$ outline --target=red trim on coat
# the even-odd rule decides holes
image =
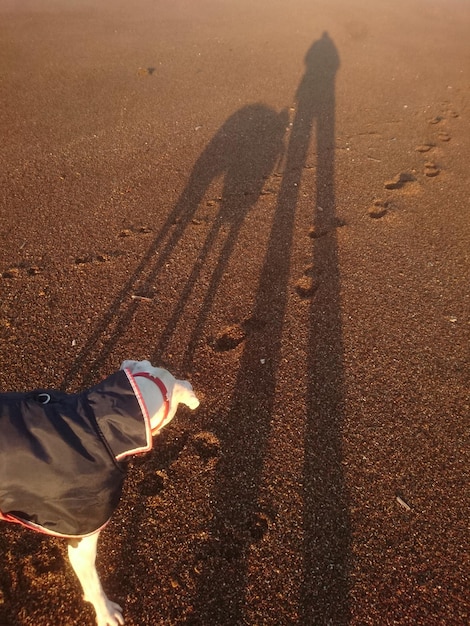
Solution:
[[[68,535],[52,531],[32,522],[18,518],[10,514],[5,514],[0,511],[0,521],[4,521],[17,524],[23,527],[45,535],[67,539],[79,539],[91,536],[99,532],[106,527],[110,520],[109,519],[99,528],[89,533],[82,535]]]
[[[138,448],[126,451],[116,456],[116,460],[120,461],[128,456],[148,452],[152,449],[153,445],[152,432],[150,417],[143,397],[138,386],[134,381],[134,377],[127,368],[123,371],[126,373],[127,377],[139,404],[144,421],[146,433],[146,445]]]
[[[133,375],[135,377],[139,376],[144,377],[152,381],[159,389],[162,395],[164,406],[163,416],[157,426],[151,429],[152,434],[156,434],[160,428],[167,418],[169,413],[170,407],[170,401],[168,396],[168,392],[166,387],[161,379],[153,376],[147,372],[139,372]]]

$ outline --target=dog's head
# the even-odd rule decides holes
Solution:
[[[162,404],[156,405],[151,401],[155,396],[153,386],[153,382],[141,377],[136,378],[143,386],[147,388],[148,393],[144,393],[144,399],[150,414],[153,435],[155,434],[162,428],[172,420],[180,403],[185,405],[192,409],[196,409],[200,403],[194,392],[191,384],[187,381],[175,379],[172,374],[165,369],[153,366],[148,360],[140,361],[126,360],[122,362],[120,369],[124,369],[128,371],[133,375],[140,373],[146,373],[153,377],[161,380],[167,390],[169,406],[166,416],[162,416]]]

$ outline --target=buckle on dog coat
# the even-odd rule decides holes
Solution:
[[[170,403],[167,389],[162,380],[158,378],[153,376],[147,372],[140,372],[133,374],[134,378],[138,376],[147,378],[156,384],[159,389],[161,393],[163,398],[164,406],[163,416],[158,426],[152,429],[152,435],[158,432],[161,426],[165,421],[167,419],[170,407]]]

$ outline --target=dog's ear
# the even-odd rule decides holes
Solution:
[[[125,360],[121,363],[120,370],[122,370],[127,369],[132,372],[134,367],[137,362],[138,361],[133,360]]]
[[[193,410],[197,408],[200,403],[194,392],[190,383],[187,381],[176,380],[173,392],[173,398],[179,403],[184,404]]]
[[[121,363],[120,370],[127,369],[133,374],[136,372],[149,371],[152,369],[152,364],[147,360],[140,361],[132,360],[125,360]]]

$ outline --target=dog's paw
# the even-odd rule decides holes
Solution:
[[[96,612],[96,620],[97,626],[124,626],[124,621],[122,613],[122,608],[118,604],[106,599],[105,606],[98,613],[98,609]]]

